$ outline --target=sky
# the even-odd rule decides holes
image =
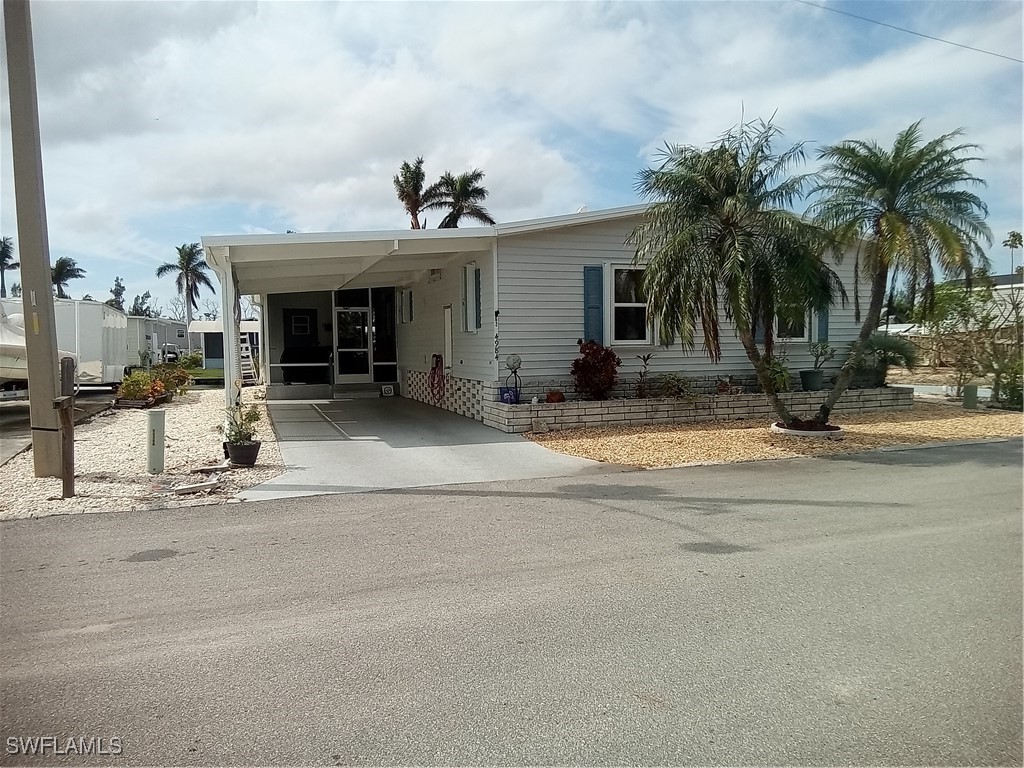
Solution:
[[[742,119],[771,118],[784,132],[785,145],[805,141],[810,172],[819,147],[853,137],[890,145],[898,131],[921,118],[927,139],[962,127],[985,160],[973,169],[989,183],[983,191],[994,241],[990,253],[996,272],[1008,272],[1010,252],[1000,245],[1008,232],[1022,227],[1022,63],[843,16],[839,11],[1022,60],[1022,3],[1014,1],[815,0],[816,7],[794,0],[679,2],[278,2],[32,0],[32,12],[50,257],[72,256],[88,273],[68,290],[106,300],[116,274],[125,279],[127,301],[148,289],[165,308],[174,294],[172,278],[156,279],[155,267],[175,258],[175,246],[215,234],[306,232],[405,228],[409,225],[391,181],[401,162],[423,156],[429,182],[446,171],[484,170],[492,217],[506,222],[638,203],[635,179],[666,143],[706,145]],[[17,240],[5,50],[0,117],[0,232]]]

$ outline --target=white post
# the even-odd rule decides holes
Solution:
[[[165,425],[165,409],[153,409],[148,412],[148,431],[147,448],[148,470],[150,474],[158,474],[164,471]]]

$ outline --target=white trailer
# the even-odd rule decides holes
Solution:
[[[97,301],[77,300],[53,298],[58,348],[75,353],[77,357],[76,377],[78,385],[91,386],[112,386],[120,383],[128,363],[127,352],[127,316],[119,310]],[[2,301],[3,311],[9,315],[20,315],[24,310],[20,299],[7,299]]]
[[[127,316],[127,359],[129,367],[140,366],[147,367],[161,363],[160,353],[166,344],[187,345],[185,323],[167,318],[154,318],[139,316]]]

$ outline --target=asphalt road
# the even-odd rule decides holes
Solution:
[[[1019,441],[853,456],[286,500],[177,511],[16,521],[0,525],[1,737],[119,737],[123,755],[61,762],[164,765],[263,764],[1022,764],[1022,451]],[[0,762],[39,765],[57,760],[4,755]]]

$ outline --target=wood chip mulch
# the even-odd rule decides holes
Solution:
[[[828,440],[787,437],[770,433],[765,422],[759,420],[578,429],[545,433],[528,433],[524,436],[553,451],[604,462],[650,468],[697,463],[725,463],[852,453],[881,447],[1000,437],[1018,437],[1024,434],[1024,414],[997,410],[965,411],[960,406],[916,401],[912,410],[851,415],[836,414],[831,421],[844,429],[843,438]]]

